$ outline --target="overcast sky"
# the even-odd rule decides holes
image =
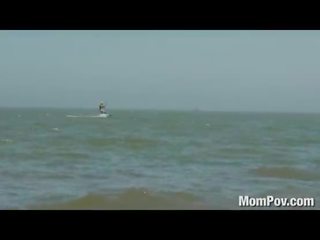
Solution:
[[[0,107],[88,107],[96,108],[100,100],[106,101],[110,108],[145,109],[193,109],[197,107],[204,110],[231,111],[272,111],[295,112],[320,112],[320,31],[0,31]]]

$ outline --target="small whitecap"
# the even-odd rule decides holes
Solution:
[[[210,123],[206,123],[205,126],[210,127],[212,125]]]
[[[11,139],[0,139],[0,142],[8,143],[12,143],[14,141]]]
[[[57,131],[57,132],[61,130],[58,128],[52,128],[53,131]]]

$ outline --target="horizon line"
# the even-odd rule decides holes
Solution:
[[[117,110],[132,111],[167,111],[188,112],[210,112],[231,113],[260,113],[291,114],[320,114],[320,112],[302,111],[281,111],[259,110],[211,110],[195,108],[191,109],[177,109],[161,108],[155,109],[157,108],[130,108],[119,107],[111,109],[117,111]],[[12,107],[6,106],[0,106],[0,109],[66,109],[64,110],[71,109],[80,109],[87,110],[94,109],[96,108],[86,107],[74,107],[42,106],[10,106]]]

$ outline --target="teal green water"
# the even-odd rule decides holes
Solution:
[[[263,196],[269,195],[289,197],[320,197],[320,115],[314,114],[239,113],[154,111],[137,111],[113,110],[111,118],[104,119],[94,118],[67,118],[66,114],[77,115],[93,115],[97,113],[91,110],[63,109],[0,109],[0,209],[57,209],[61,208],[100,209],[180,209],[238,209],[238,195]]]

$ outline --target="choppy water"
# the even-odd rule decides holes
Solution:
[[[112,110],[113,117],[107,119],[89,118],[66,118],[66,114],[96,114],[90,110],[0,109],[0,209],[238,209],[238,195],[263,196],[270,195],[285,197],[313,197],[319,199],[320,185],[320,115],[314,114],[229,113],[208,112],[140,111]]]

